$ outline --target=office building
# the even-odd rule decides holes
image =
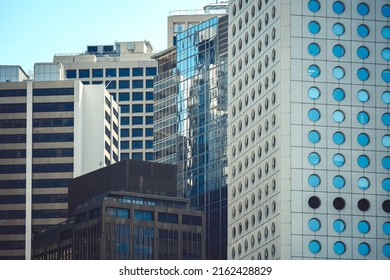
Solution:
[[[390,29],[389,25],[390,7],[388,1],[342,1],[234,0],[229,2],[229,61],[228,190],[229,212],[228,221],[228,259],[390,259],[389,144],[389,93],[390,71],[388,66]]]
[[[74,179],[70,184],[70,196],[69,211],[72,215],[72,219],[65,223],[59,225],[54,229],[34,236],[33,245],[33,259],[103,259],[107,260],[120,259],[154,260],[173,259],[204,259],[205,255],[205,217],[202,211],[191,209],[189,200],[175,197],[176,190],[177,166],[150,162],[125,160]]]
[[[0,259],[29,259],[31,255],[31,237],[33,232],[38,232],[44,227],[64,221],[67,217],[68,190],[67,185],[69,180],[75,177],[118,161],[119,108],[103,85],[84,85],[77,80],[39,82],[28,80],[23,82],[6,82],[0,83],[0,215]]]
[[[117,42],[113,45],[88,45],[85,53],[77,54],[55,54],[52,63],[40,63],[35,65],[35,76],[39,79],[53,78],[78,79],[84,84],[103,84],[119,105],[121,116],[120,121],[121,125],[120,138],[121,159],[131,158],[138,160],[153,160],[153,80],[157,72],[157,62],[151,58],[153,49],[149,41],[139,42]]]

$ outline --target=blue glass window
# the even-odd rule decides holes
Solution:
[[[138,101],[143,100],[143,92],[133,92],[132,95],[132,100],[134,101]]]
[[[308,9],[312,12],[314,13],[319,11],[321,6],[320,7],[320,3],[316,0],[310,0],[308,3]]]
[[[321,181],[320,177],[316,174],[311,174],[308,178],[308,184],[312,187],[318,187],[320,185]]]
[[[340,167],[344,165],[345,163],[345,159],[343,155],[339,153],[338,153],[333,156],[332,160],[335,166]]]
[[[146,87],[147,88],[153,88],[154,87],[154,83],[153,80],[150,79],[145,81]]]
[[[128,105],[120,105],[121,114],[122,113],[129,113],[130,111],[130,106]]]
[[[129,141],[122,141],[120,142],[121,146],[120,148],[123,149],[129,149]]]
[[[386,104],[390,104],[390,93],[389,91],[385,91],[384,93],[383,91],[381,98],[383,103]]]
[[[344,112],[340,110],[337,110],[333,112],[332,116],[334,121],[338,123],[340,123],[344,121],[345,117],[345,116]]]
[[[384,255],[387,257],[390,257],[390,243],[388,243],[384,245],[382,250]]]
[[[363,255],[361,256],[366,256],[370,253],[371,249],[369,245],[369,244],[365,243],[367,242],[363,242],[358,245],[358,250],[359,254]]]
[[[314,254],[318,253],[321,249],[321,244],[317,240],[313,240],[309,242],[308,247],[309,251]]]
[[[362,168],[365,168],[369,166],[370,162],[370,160],[368,156],[364,155],[360,155],[357,160],[358,165]]]
[[[157,72],[157,68],[155,67],[146,67],[146,76],[156,76]]]
[[[384,48],[381,53],[383,59],[387,61],[389,61],[390,59],[390,48]]]
[[[146,92],[146,100],[154,100],[154,96],[153,92]]]
[[[153,156],[153,152],[146,152],[145,155],[145,160],[149,161],[153,161],[154,160]]]
[[[132,88],[143,88],[143,80],[132,80]]]
[[[315,34],[317,34],[320,30],[321,29],[319,23],[315,21],[311,21],[308,25],[308,29],[310,33]]]
[[[358,57],[364,60],[365,59],[369,56],[370,52],[369,54],[369,50],[368,48],[364,46],[361,46],[357,49],[357,53]]]
[[[390,191],[390,178],[385,178],[382,182],[382,188],[386,191]]]
[[[357,94],[357,98],[360,102],[364,103],[368,101],[370,97],[368,92],[367,91],[362,89],[363,90],[359,90]]]
[[[389,126],[390,124],[390,113],[385,113],[382,115],[382,119],[381,117],[382,122],[385,126]]]
[[[133,128],[132,131],[132,137],[143,137],[143,129],[141,128]]]
[[[383,168],[388,169],[386,170],[390,169],[390,157],[388,156],[384,157],[382,160],[382,164]]]
[[[357,120],[360,124],[364,125],[368,123],[370,119],[369,114],[367,112],[363,111],[362,111],[360,112],[359,112],[357,116]]]
[[[108,80],[105,82],[106,88],[107,89],[116,89],[116,81],[114,80]]]
[[[66,70],[66,77],[69,79],[76,78],[77,75],[76,70]]]
[[[332,6],[333,11],[337,14],[341,14],[345,11],[345,7],[343,3],[340,1],[335,1]]]
[[[336,175],[333,179],[333,186],[338,189],[340,189],[344,187],[345,185],[345,181],[344,177],[340,175]]]
[[[106,71],[106,77],[116,77],[116,68],[107,68]]]
[[[321,94],[320,91],[317,87],[310,87],[308,91],[308,95],[311,99],[315,100],[319,98]],[[389,100],[390,98],[390,93],[389,95]]]
[[[344,221],[340,219],[338,219],[333,222],[333,228],[336,232],[340,233],[344,231],[346,226]]]
[[[340,102],[345,98],[345,94],[344,90],[340,88],[336,88],[335,90],[334,88],[333,94],[332,92],[333,96],[333,97],[336,101]]]
[[[343,133],[339,131],[338,131],[334,133],[332,139],[333,137],[333,141],[336,145],[340,145],[344,143],[345,141],[345,137]]]
[[[103,69],[92,69],[92,77],[95,78],[100,77],[98,78],[103,77]]]
[[[153,136],[153,128],[146,128],[145,131],[146,138],[147,137]]]
[[[345,72],[343,68],[339,66],[337,66],[335,67],[334,68],[332,72],[334,77],[335,78],[339,80],[341,79],[345,76]]]
[[[320,163],[321,159],[319,154],[315,152],[313,152],[308,155],[308,160],[311,165],[318,165]]]
[[[390,5],[386,4],[387,5],[383,5],[381,9],[381,12],[384,17],[389,17],[390,15]]]
[[[308,50],[309,54],[313,56],[317,56],[320,52],[320,46],[316,43],[312,43],[308,45]]]
[[[153,124],[153,116],[146,116],[146,124]]]
[[[143,117],[141,116],[133,116],[132,119],[132,124],[135,125],[142,125],[143,123]]]
[[[142,113],[143,111],[143,105],[141,104],[132,104],[132,112],[135,113]]]
[[[343,24],[339,23],[335,23],[332,28],[333,33],[337,36],[340,36],[344,34],[345,32],[345,28]]]
[[[308,67],[308,75],[313,78],[317,78],[320,74],[321,73],[320,68],[316,65],[313,64]]]
[[[389,39],[390,37],[390,27],[388,26],[384,26],[382,29],[381,33],[383,38],[385,39]]]
[[[79,69],[79,78],[89,78],[90,76],[90,70],[88,69]]]
[[[313,130],[309,132],[308,137],[309,141],[313,143],[317,143],[319,142],[321,137],[320,136],[319,132],[315,130]]]
[[[130,99],[130,94],[127,92],[122,92],[120,93],[119,94],[119,101],[129,101]]]
[[[363,68],[359,68],[357,72],[357,77],[362,81],[366,81],[369,77],[369,72],[366,68],[362,67]]]
[[[334,56],[338,58],[339,58],[343,57],[345,53],[345,49],[342,45],[338,44],[334,46],[332,50]]]
[[[119,89],[125,89],[130,88],[130,81],[128,80],[120,80],[119,83]]]
[[[334,252],[338,255],[340,255],[344,253],[346,249],[346,247],[344,243],[340,241],[338,241],[334,243],[333,248]]]
[[[314,108],[313,108],[309,110],[308,115],[309,119],[314,122],[318,121],[319,120],[321,116],[319,110],[318,110]]]
[[[367,25],[363,24],[362,24],[357,27],[357,32],[360,37],[364,38],[368,36],[369,34],[369,29]]]
[[[130,120],[129,117],[121,117],[120,123],[122,124],[120,125],[129,125],[130,124]]]
[[[368,178],[366,177],[360,177],[357,182],[359,189],[364,190],[368,189],[370,185],[370,182]]]
[[[385,222],[382,227],[383,232],[388,235],[390,235],[390,222]]]
[[[129,153],[121,153],[120,156],[121,156],[121,160],[128,159],[129,157]]]
[[[363,220],[358,223],[358,228],[359,232],[363,234],[367,234],[370,230],[370,225],[367,221]]]
[[[389,148],[390,146],[390,135],[388,134],[383,136],[381,141],[384,147]]]
[[[143,141],[134,140],[136,141],[132,141],[132,149],[142,149],[143,147]]]
[[[363,3],[359,3],[357,7],[357,12],[360,14],[358,15],[365,16],[369,13],[369,6],[365,3],[361,2]]]
[[[129,137],[130,135],[130,130],[128,129],[121,129],[120,132],[120,136],[123,137]]]
[[[381,75],[383,81],[387,83],[390,82],[390,70],[388,69],[387,69],[383,71]]]
[[[318,218],[313,218],[308,221],[308,225],[310,230],[316,232],[314,231],[318,231],[321,227],[321,223],[320,220],[316,219]]]
[[[369,144],[370,140],[369,136],[367,135],[369,134],[364,133],[360,133],[357,137],[357,141],[359,145],[363,146],[367,146]]]
[[[143,68],[133,68],[132,71],[132,75],[135,76],[143,76]]]
[[[119,77],[129,77],[130,75],[130,68],[119,68]]]
[[[146,140],[145,143],[145,148],[148,149],[152,149],[153,147],[153,141],[151,140]]]
[[[153,112],[153,104],[145,104],[145,108],[146,112]]]

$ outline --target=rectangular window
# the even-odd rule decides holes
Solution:
[[[116,81],[114,80],[107,80],[106,83],[106,89],[116,89]]]
[[[1,134],[0,137],[0,143],[25,143],[26,141],[26,135],[24,134]]]
[[[146,92],[146,100],[154,100],[154,96],[153,92]]]
[[[130,123],[130,118],[128,117],[121,117],[120,123],[122,124],[120,125],[129,125]]]
[[[117,96],[116,93],[110,93],[110,94],[112,97],[115,102],[117,100]]]
[[[119,101],[129,101],[130,99],[130,93],[128,92],[120,92],[119,95]]]
[[[33,164],[32,167],[32,172],[37,173],[47,173],[66,172],[73,172],[73,163],[61,163],[59,164]]]
[[[26,120],[24,119],[9,119],[7,120],[0,120],[0,128],[25,128],[26,126]]]
[[[132,80],[132,87],[133,89],[138,88],[143,88],[143,80]]]
[[[145,143],[145,148],[148,149],[152,149],[153,147],[153,140],[146,140]]]
[[[74,125],[74,119],[72,118],[46,118],[44,119],[33,119],[33,127],[70,127]]]
[[[90,70],[88,69],[80,69],[79,72],[79,78],[89,78],[90,76]]]
[[[148,79],[147,81],[146,79],[146,88],[153,88],[154,86],[153,80]]]
[[[145,104],[145,108],[146,112],[153,112],[153,104]]]
[[[137,220],[154,221],[154,212],[150,211],[140,210],[134,210],[134,219]]]
[[[70,112],[74,110],[74,103],[72,102],[67,102],[63,103],[34,103],[33,106],[33,112]]]
[[[146,124],[153,124],[153,116],[146,116]]]
[[[66,78],[71,79],[72,79],[76,78],[77,74],[76,75],[76,70],[72,70],[74,69],[70,70],[66,70]]]
[[[143,117],[141,116],[136,116],[132,117],[132,124],[135,125],[142,125],[143,123]]]
[[[149,137],[153,136],[153,128],[146,128],[145,130],[145,134],[148,138]]]
[[[157,68],[155,67],[146,67],[146,76],[156,76],[157,72]]]
[[[92,81],[92,83],[93,85],[98,84],[103,84],[103,81]]]
[[[128,105],[120,105],[121,113],[130,113],[130,106]]]
[[[12,89],[8,90],[0,90],[0,96],[3,97],[12,97],[21,96],[25,96],[27,95],[27,91],[24,89]]]
[[[91,83],[88,81],[81,81],[83,85],[89,85]]]
[[[132,75],[135,76],[143,76],[143,68],[133,68],[132,71]]]
[[[135,101],[139,101],[141,100],[142,102],[143,98],[143,92],[133,92],[132,95],[132,100]]]
[[[182,218],[182,223],[185,224],[189,225],[202,226],[202,217],[198,216],[184,215],[183,213]]]
[[[125,89],[130,88],[130,81],[128,80],[120,80],[119,83],[119,89]]]
[[[130,135],[129,131],[131,130],[128,129],[121,129],[121,131],[120,136],[123,137],[129,137]]]
[[[130,217],[129,213],[129,209],[120,208],[110,207],[106,207],[106,215],[112,217],[124,218],[128,218]]]
[[[92,77],[95,78],[99,78],[103,77],[103,69],[92,69]]]
[[[38,134],[33,134],[33,142],[38,143],[57,142],[70,142],[74,141],[73,133],[42,133]]]
[[[132,131],[132,137],[143,137],[143,129],[141,128],[133,128]]]
[[[106,75],[104,76],[109,77],[114,77],[118,76],[116,74],[116,68],[107,68],[106,71]]]
[[[63,96],[70,96],[74,95],[74,89],[72,88],[45,88],[43,89],[34,89],[33,92],[33,96],[58,96],[56,95]]]
[[[121,160],[128,159],[129,157],[129,153],[121,153],[120,156],[121,156]]]
[[[16,149],[14,150],[0,150],[0,157],[1,159],[16,158],[25,158],[26,156],[26,150],[24,149],[19,149],[21,150]]]
[[[143,141],[141,141],[135,140],[137,141],[132,141],[132,149],[142,149],[143,147]]]
[[[129,141],[121,141],[120,144],[121,142],[121,147],[119,148],[124,149],[129,149]]]
[[[135,113],[142,113],[143,111],[143,105],[141,104],[133,104],[132,107],[132,112]]]
[[[144,155],[146,156],[146,160],[149,161],[153,161],[154,160],[153,157],[153,153],[149,152],[148,152]]]
[[[15,103],[16,104],[0,104],[0,113],[22,113],[26,112],[27,108],[27,105],[24,103],[19,104]]]
[[[52,148],[48,149],[33,149],[33,150],[32,154],[34,158],[56,157],[73,157],[73,148]]]
[[[132,153],[132,159],[135,160],[143,160],[143,154],[141,153]]]
[[[122,77],[129,77],[130,75],[130,68],[119,68],[119,76]]]
[[[178,221],[178,214],[169,213],[159,212],[158,215],[158,220],[159,222],[176,223],[177,225]]]

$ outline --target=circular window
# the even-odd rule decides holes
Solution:
[[[368,92],[367,91],[362,89],[363,90],[359,90],[357,94],[357,98],[360,102],[364,103],[368,101],[370,97]]]
[[[382,166],[386,169],[390,169],[390,157],[387,156],[383,158],[382,161]]]
[[[386,91],[382,93],[381,98],[383,103],[386,104],[390,104],[390,92],[388,91]]]
[[[334,243],[333,248],[334,252],[338,255],[342,255],[345,252],[346,248],[345,244],[343,242],[339,241],[338,241]]]
[[[370,185],[370,180],[369,182],[368,178],[364,177],[360,177],[357,182],[358,186],[361,190],[366,190],[368,189]]]
[[[369,210],[370,206],[370,202],[367,199],[363,198],[359,200],[358,203],[358,209],[364,212],[368,210]]]
[[[390,222],[385,222],[382,227],[383,232],[388,235],[390,235]]]
[[[363,242],[358,245],[358,250],[359,254],[361,254],[363,256],[367,256],[370,252],[371,250],[369,244],[365,243],[367,242]]]
[[[311,121],[315,122],[319,120],[320,118],[320,113],[318,109],[317,109],[314,108],[310,109],[308,113],[308,117]]]
[[[367,168],[369,166],[370,162],[370,160],[368,156],[364,155],[360,155],[357,160],[358,165],[362,168]]]
[[[338,153],[334,155],[332,159],[335,166],[340,167],[344,165],[345,163],[345,159],[343,155],[339,153]]]
[[[362,24],[357,27],[357,33],[360,37],[364,38],[368,36],[369,34],[369,29],[367,25],[363,24]]]
[[[364,59],[368,58],[368,57],[370,53],[369,54],[369,50],[368,48],[364,46],[360,46],[357,50],[357,53],[358,57],[364,60]]]
[[[313,78],[317,78],[320,74],[321,73],[320,69],[317,65],[313,64],[308,67],[308,75]]]
[[[314,13],[319,11],[320,7],[320,3],[316,0],[310,0],[308,3],[308,9],[312,12]]]
[[[367,146],[369,144],[370,140],[369,136],[365,133],[360,133],[357,137],[357,141],[359,145],[363,146]]]
[[[339,175],[338,175],[333,178],[333,184],[335,188],[340,189],[344,187],[345,185],[345,180],[343,176]]]
[[[390,28],[389,26],[385,26],[384,28],[383,26],[381,33],[383,38],[385,39],[389,39],[390,37]]]
[[[319,23],[315,21],[311,21],[308,25],[308,29],[310,33],[315,34],[317,34],[320,30],[321,29]]]
[[[340,197],[338,197],[333,200],[333,205],[335,209],[340,211],[341,210],[345,208],[345,204],[346,204],[344,199]]]
[[[321,160],[320,155],[318,153],[314,152],[313,152],[308,155],[308,160],[311,165],[315,165],[314,166],[319,164]]]
[[[338,219],[333,222],[333,229],[338,233],[340,233],[344,231],[346,227],[345,222],[343,220],[339,219]]]
[[[309,141],[313,143],[317,143],[319,142],[321,137],[320,136],[319,132],[315,130],[313,130],[309,132],[308,137]]]
[[[362,81],[366,81],[369,77],[369,72],[366,68],[362,67],[363,68],[359,68],[357,72],[357,77]]]
[[[358,223],[358,228],[359,232],[363,234],[367,234],[370,230],[370,225],[367,221],[363,220]]]
[[[313,56],[317,56],[320,52],[320,46],[316,43],[311,43],[310,45],[309,43],[308,50],[309,54]]]
[[[340,36],[344,34],[345,32],[345,28],[343,24],[339,23],[335,23],[332,28],[333,33],[337,36]]]
[[[315,187],[314,188],[319,186],[321,182],[321,181],[320,177],[316,174],[311,174],[308,178],[308,183],[311,187]]]
[[[340,1],[335,1],[332,6],[333,11],[337,14],[341,14],[345,11],[345,7],[343,3]]]
[[[390,178],[385,178],[382,182],[382,188],[386,191],[390,191]]]
[[[309,207],[311,207],[313,209],[318,209],[316,208],[320,207],[321,202],[319,198],[317,196],[313,196],[309,198],[308,203]]]
[[[333,112],[332,116],[334,121],[338,123],[340,123],[344,121],[345,117],[344,112],[340,110],[337,110]]]
[[[390,59],[390,48],[384,48],[381,53],[383,59],[387,61],[389,61]]]
[[[381,75],[383,81],[387,83],[390,82],[390,70],[388,69],[387,69],[383,71]]]
[[[308,221],[308,226],[310,230],[316,232],[314,231],[318,231],[321,227],[321,223],[317,218],[313,218]]]
[[[335,57],[339,58],[343,57],[345,53],[345,49],[342,45],[338,44],[333,47],[332,52]]]
[[[390,5],[386,4],[387,5],[383,5],[381,9],[381,12],[384,17],[389,17],[390,15]]]
[[[382,208],[386,213],[390,213],[390,200],[385,200],[382,205]]]
[[[367,112],[363,111],[362,111],[360,112],[359,112],[357,116],[357,120],[360,124],[364,125],[368,123],[370,119],[369,114]]]
[[[308,95],[311,99],[315,100],[319,98],[321,93],[320,94],[320,90],[316,87],[310,87],[308,91]]]
[[[383,114],[381,119],[383,124],[386,126],[389,126],[390,124],[390,113],[387,113]]]
[[[345,141],[345,137],[343,133],[339,131],[334,133],[332,139],[333,137],[333,141],[336,145],[340,145],[344,143]]]
[[[343,78],[345,76],[345,72],[343,68],[339,66],[336,66],[333,70],[332,72],[334,77],[335,78],[339,80]]]
[[[369,13],[369,6],[365,3],[360,3],[361,4],[358,4],[357,8],[357,12],[360,14],[358,15],[365,16]]]
[[[332,94],[334,99],[339,102],[340,102],[345,98],[345,94],[344,90],[340,88],[335,88],[337,89],[334,89]]]
[[[309,251],[314,254],[318,253],[321,249],[321,245],[319,241],[315,240],[313,240],[309,242],[308,247]]]
[[[383,136],[381,141],[384,147],[389,148],[390,146],[390,135],[388,134]]]

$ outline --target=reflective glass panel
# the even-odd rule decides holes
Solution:
[[[313,240],[309,242],[308,247],[310,252],[314,254],[318,253],[321,249],[321,245],[317,240]]]
[[[390,59],[390,48],[384,48],[381,53],[383,59],[387,61],[389,61]]]
[[[340,233],[344,231],[346,226],[345,227],[345,222],[343,220],[339,219],[338,219],[333,222],[333,228],[336,232]]]
[[[370,119],[369,114],[367,112],[363,111],[362,111],[358,113],[357,117],[357,121],[361,124],[363,125],[368,123]]]
[[[361,190],[365,190],[369,188],[370,184],[370,180],[369,182],[368,178],[364,177],[360,177],[358,180],[358,186]]]
[[[363,256],[367,256],[370,252],[370,247],[367,243],[363,242],[358,245],[358,249],[359,253]]]
[[[318,88],[316,87],[310,87],[308,91],[308,95],[311,99],[315,100],[319,98],[320,96],[320,92]]]
[[[333,184],[335,188],[340,189],[344,187],[345,185],[345,180],[343,176],[339,175],[338,175],[333,178]]]
[[[334,242],[333,248],[334,252],[339,255],[343,254],[345,252],[346,248],[344,243],[340,241],[339,241],[335,243]]]
[[[335,132],[332,137],[335,144],[340,145],[344,143],[345,141],[345,137],[343,133],[339,131],[337,132]]]
[[[309,43],[308,50],[309,54],[313,56],[317,56],[320,52],[320,48],[318,44],[316,43],[311,43],[310,45]]]
[[[383,5],[381,9],[381,12],[384,17],[389,17],[390,15],[390,5],[386,4],[387,5]]]
[[[340,1],[335,1],[332,6],[333,11],[337,14],[341,14],[345,11],[345,7],[343,3]]]
[[[340,102],[341,101],[345,98],[345,94],[344,90],[340,88],[335,88],[337,89],[334,89],[333,93],[333,97],[336,101]]]
[[[321,181],[320,177],[316,174],[311,174],[308,178],[308,182],[311,187],[318,187],[320,185]]]
[[[386,136],[385,134],[382,138],[382,141],[381,141],[384,147],[389,148],[390,146],[390,136],[388,133]]]
[[[313,143],[317,143],[319,142],[321,137],[320,136],[319,132],[315,130],[313,130],[309,132],[308,137],[309,141]]]
[[[310,109],[308,113],[308,116],[311,121],[315,122],[319,120],[320,118],[320,113],[317,109],[313,108],[314,109]]]
[[[311,165],[318,165],[320,163],[321,159],[319,154],[315,152],[313,152],[308,155],[308,160]]]
[[[386,83],[390,82],[390,70],[388,69],[387,69],[383,71],[381,75],[384,82],[386,82]]]
[[[333,160],[334,165],[338,167],[340,167],[344,165],[345,163],[345,159],[343,155],[338,153],[334,155],[332,160]]]
[[[384,245],[382,250],[384,255],[387,257],[390,257],[390,245],[389,243]]]
[[[390,28],[389,26],[385,26],[384,28],[383,26],[381,33],[383,38],[385,39],[389,39],[390,37]]]
[[[370,162],[369,158],[367,157],[369,156],[364,155],[360,155],[357,160],[358,165],[362,168],[365,168],[369,166]]]
[[[357,77],[362,81],[366,81],[369,77],[369,72],[366,68],[362,67],[363,68],[359,68],[357,72]]]
[[[385,222],[382,227],[383,232],[388,235],[390,235],[390,222]]]
[[[345,28],[343,24],[339,23],[335,23],[332,28],[333,33],[337,36],[340,36],[344,34],[345,30]]]
[[[359,232],[363,234],[367,234],[370,230],[370,225],[367,221],[363,220],[358,223],[358,228]]]
[[[308,68],[308,75],[313,78],[315,78],[319,76],[321,71],[320,72],[320,68],[316,65],[310,65]]]
[[[365,90],[359,90],[357,94],[357,98],[360,102],[364,103],[368,101],[369,99],[369,93]]]
[[[334,56],[340,58],[344,56],[345,52],[345,48],[341,45],[338,44],[334,46],[332,50]]]
[[[385,91],[384,93],[383,91],[381,98],[383,103],[388,104],[390,104],[390,93],[389,91]]]
[[[320,7],[320,3],[316,0],[310,0],[308,3],[308,8],[310,11],[315,13],[315,12],[319,11]]]
[[[390,169],[390,157],[388,156],[387,156],[383,158],[382,161],[382,166],[386,169]]]
[[[315,21],[311,21],[308,25],[308,29],[310,33],[315,34],[316,34],[320,31],[320,27],[319,23]]]
[[[333,115],[333,120],[338,123],[340,123],[344,121],[345,117],[344,112],[340,110],[336,110],[335,112],[334,110],[332,117]]]
[[[382,182],[382,188],[386,191],[390,191],[390,178],[385,178]]]
[[[385,113],[384,115],[383,113],[381,120],[382,118],[382,123],[387,126],[389,126],[390,124],[390,113]]]
[[[358,3],[357,9],[358,13],[362,16],[364,16],[368,14],[369,12],[369,6],[365,3],[360,3],[359,5]]]
[[[334,68],[332,73],[333,73],[334,78],[339,79],[339,80],[343,78],[345,74],[344,69],[342,67],[338,66]]]
[[[364,60],[365,59],[369,56],[369,50],[368,48],[364,46],[360,46],[357,50],[357,53],[358,57]]]
[[[321,225],[320,221],[316,218],[313,218],[308,221],[309,230],[310,229],[312,231],[318,231],[320,229]]]
[[[357,137],[357,141],[359,145],[364,146],[368,145],[370,141],[370,139],[368,135],[369,134],[364,133],[360,133]]]
[[[364,38],[368,36],[369,34],[369,29],[367,25],[362,24],[357,27],[357,32],[360,37]]]

